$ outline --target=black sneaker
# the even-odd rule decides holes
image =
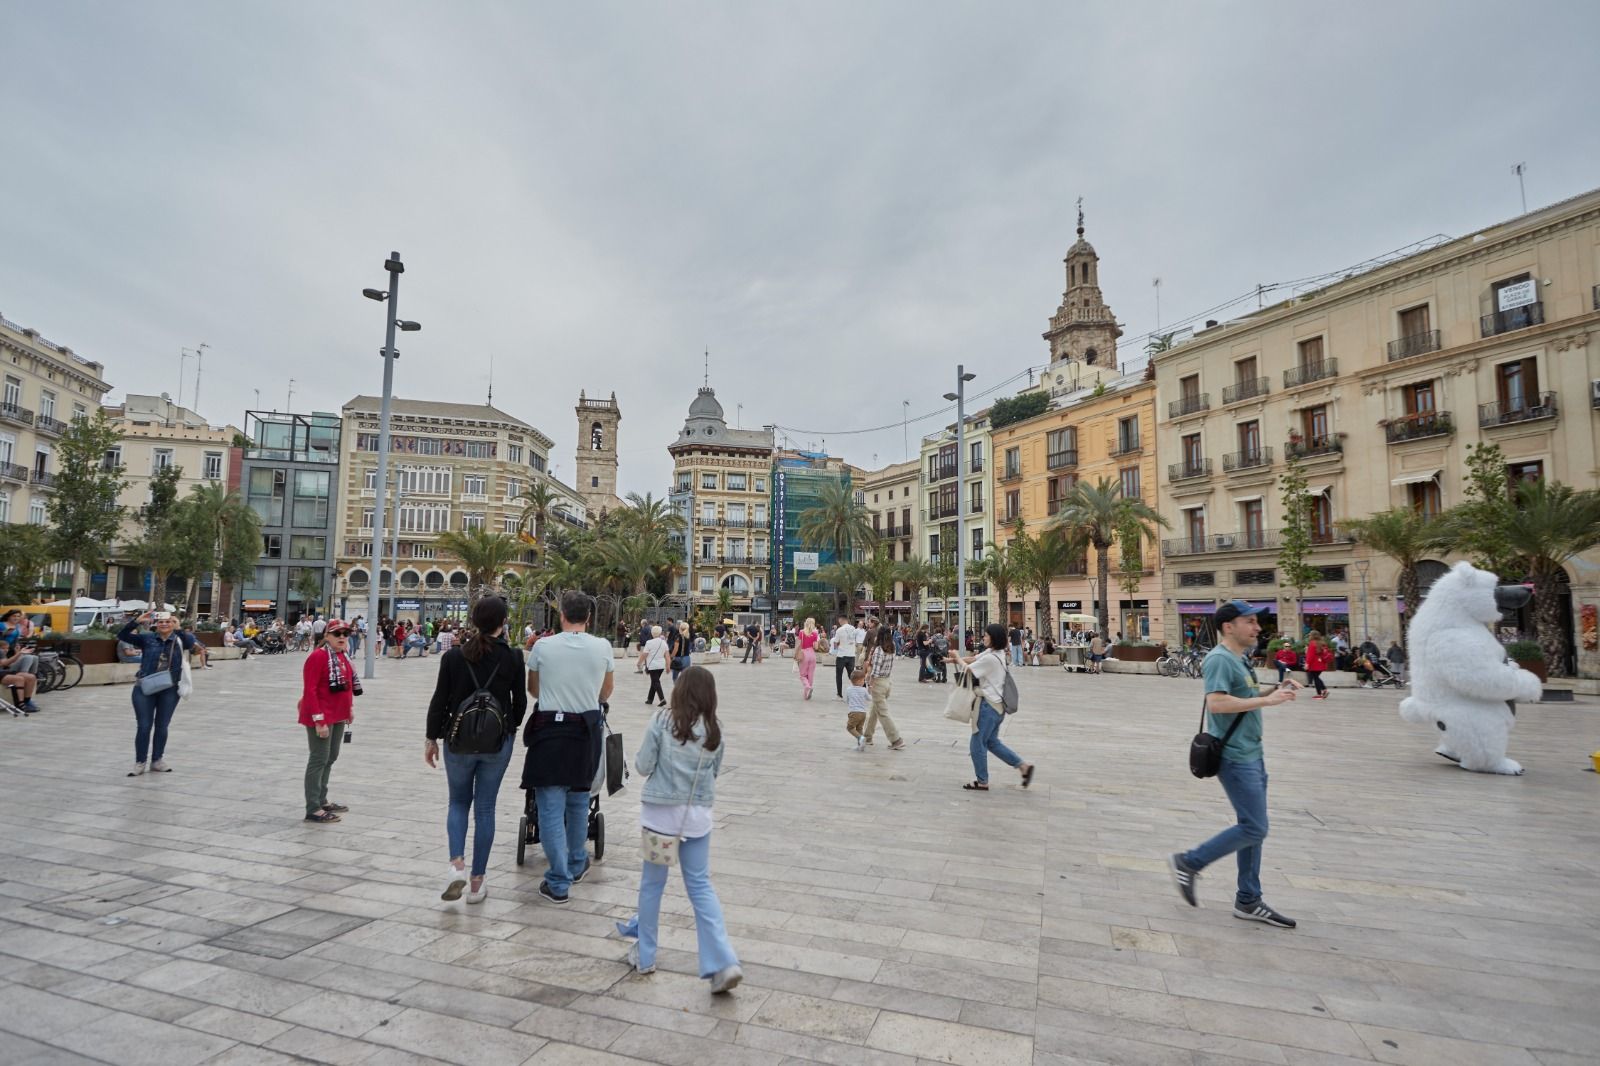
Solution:
[[[547,901],[556,904],[567,904],[570,900],[569,895],[565,894],[557,895],[550,887],[547,882],[541,880],[538,889],[539,894]]]
[[[1180,895],[1191,907],[1199,907],[1195,890],[1195,884],[1198,874],[1186,866],[1177,852],[1169,856],[1169,867]]]
[[[1296,928],[1296,921],[1283,915],[1261,901],[1247,907],[1235,906],[1233,913],[1235,917],[1240,919],[1260,922],[1281,928],[1290,929]]]
[[[571,879],[571,884],[576,884],[581,882],[585,878],[592,867],[593,863],[592,860],[587,863],[582,871]]]

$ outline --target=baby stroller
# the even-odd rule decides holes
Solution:
[[[283,654],[286,650],[285,640],[281,634],[273,630],[266,630],[258,635],[256,639],[262,654]]]
[[[1363,687],[1375,689],[1389,688],[1400,689],[1404,687],[1403,683],[1384,658],[1380,656],[1362,655],[1357,658],[1355,665],[1357,672],[1366,674],[1366,680],[1362,682]]]
[[[610,730],[606,716],[610,706],[604,702],[601,706],[603,729],[602,755],[595,779],[590,790],[589,809],[587,823],[587,839],[594,842],[593,862],[603,859],[605,848],[605,818],[600,809],[600,792],[604,788],[609,796],[622,789],[628,775],[623,750],[622,735]],[[516,862],[519,867],[525,864],[527,847],[541,843],[535,793],[531,788],[525,791],[525,808],[519,822]]]

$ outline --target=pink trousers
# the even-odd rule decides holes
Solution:
[[[805,692],[812,691],[816,660],[815,648],[798,650],[798,665],[799,673]]]

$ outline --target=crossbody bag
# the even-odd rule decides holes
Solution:
[[[1193,775],[1202,779],[1216,776],[1220,770],[1223,751],[1227,743],[1242,722],[1246,711],[1233,714],[1234,721],[1229,725],[1222,738],[1210,733],[1205,727],[1206,708],[1203,696],[1200,730],[1192,739],[1189,756],[1190,768]]]
[[[137,682],[142,693],[146,695],[155,695],[174,688],[178,683],[171,677],[171,650],[172,638],[163,641],[163,650],[155,671],[140,677]]]
[[[689,801],[686,805],[677,835],[662,834],[641,825],[641,849],[643,861],[669,867],[676,865],[684,831],[700,773],[704,763],[706,753],[703,739],[701,751],[691,785]]]

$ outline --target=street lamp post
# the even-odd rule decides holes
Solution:
[[[391,569],[391,605],[390,618],[398,618],[399,564],[398,542],[399,538],[399,515],[401,502],[407,495],[403,490],[396,487],[393,494],[394,498],[393,530],[391,537],[390,559]]]
[[[1368,615],[1368,573],[1371,565],[1370,560],[1362,559],[1356,561],[1354,565],[1359,575],[1361,583],[1362,615],[1363,627],[1362,625],[1363,640],[1371,640]]]
[[[965,452],[964,429],[964,386],[966,382],[974,379],[976,375],[964,371],[964,365],[957,365],[956,392],[944,394],[944,399],[955,401],[957,405],[957,451],[955,468],[957,479],[957,500],[956,533],[958,627],[956,635],[956,646],[964,651],[967,613],[965,567],[966,548],[964,535],[965,515],[964,482],[962,463]]]
[[[420,323],[398,320],[398,300],[399,278],[404,269],[399,252],[392,252],[384,266],[389,275],[389,287],[387,292],[371,288],[362,289],[364,297],[386,304],[385,344],[380,354],[384,361],[379,433],[377,484],[386,487],[389,449],[394,360],[399,356],[394,344],[396,328],[409,332],[421,329]],[[383,557],[384,509],[381,499],[375,508],[371,543],[374,568],[372,589],[379,590]],[[363,675],[369,679],[374,677],[374,661],[373,642],[368,641],[365,648]],[[396,572],[391,579],[397,584],[398,576]]]

